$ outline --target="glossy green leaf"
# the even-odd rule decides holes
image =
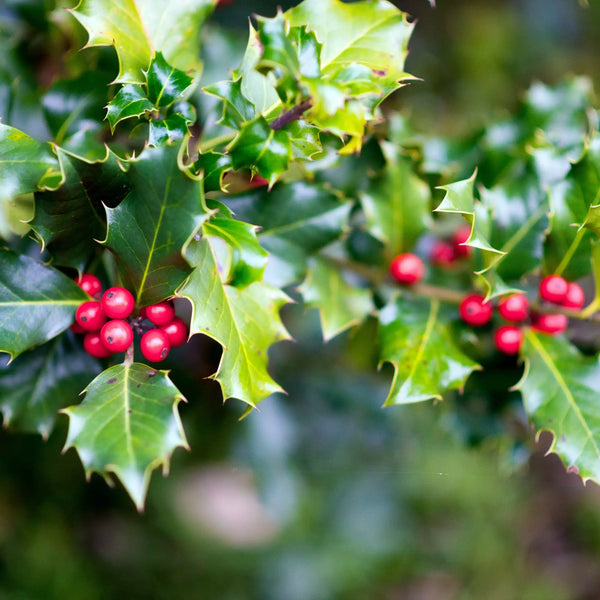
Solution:
[[[6,213],[9,209],[9,203],[19,195],[45,189],[56,189],[61,184],[62,178],[58,160],[49,143],[41,143],[36,141],[17,129],[0,123],[0,180],[2,184],[0,188],[0,236],[5,237],[9,236],[11,231],[7,220]]]
[[[223,177],[225,173],[233,168],[231,161],[231,157],[227,154],[210,151],[208,152],[199,154],[199,155],[192,168],[193,172],[203,174],[204,187],[206,192],[215,191],[222,191],[223,187]]]
[[[107,106],[107,112],[106,116],[113,131],[118,123],[125,119],[133,117],[139,117],[148,112],[156,109],[154,105],[148,98],[145,90],[141,85],[133,84],[128,84],[123,86]]]
[[[81,0],[72,13],[88,32],[88,46],[114,45],[118,56],[120,69],[116,80],[123,83],[142,83],[146,80],[144,74],[148,69],[155,52],[162,52],[168,63],[181,70],[200,70],[201,64],[199,57],[199,40],[198,31],[215,6],[217,0],[179,0],[175,3],[171,2],[158,3],[154,0]]]
[[[284,131],[271,129],[264,116],[258,118],[243,125],[238,135],[227,149],[235,169],[245,168],[254,170],[272,186],[280,175],[287,170],[293,155],[289,137]]]
[[[265,277],[269,282],[282,287],[304,279],[308,256],[315,253],[340,237],[347,226],[347,221],[351,208],[351,204],[342,202],[330,191],[321,186],[300,181],[290,184],[278,184],[268,194],[261,190],[239,195],[228,199],[228,205],[239,219],[259,226],[258,238],[260,243],[269,253]]]
[[[9,364],[0,357],[0,408],[4,425],[14,430],[39,433],[46,439],[51,432],[59,409],[76,402],[81,391],[100,371],[99,363],[85,352],[73,333],[68,332],[39,347],[22,354]]]
[[[45,249],[49,251],[55,265],[71,267],[83,271],[96,249],[95,240],[103,240],[106,234],[106,224],[104,210],[98,198],[94,198],[94,191],[89,188],[91,179],[98,183],[104,182],[103,191],[107,192],[108,182],[111,177],[111,163],[89,164],[57,148],[66,182],[57,190],[37,193],[35,215],[30,224]],[[112,162],[112,168],[117,170],[117,180],[122,174]]]
[[[122,364],[111,367],[96,377],[85,389],[85,397],[81,405],[68,407],[63,412],[69,416],[69,428],[65,449],[74,448],[78,453],[88,477],[95,471],[107,479],[113,473],[122,483],[139,511],[143,510],[152,471],[160,465],[167,473],[171,456],[176,447],[187,447],[187,443],[176,405],[184,398],[168,377],[166,371],[157,371],[143,364],[135,363],[131,365]]]
[[[205,87],[204,91],[219,98],[223,104],[223,112],[219,123],[235,130],[239,130],[245,122],[252,120],[256,115],[256,110],[254,104],[247,99],[242,92],[242,78],[232,81],[221,81]]]
[[[223,283],[218,266],[218,261],[208,240],[204,238],[191,241],[185,256],[195,267],[189,278],[178,292],[179,296],[190,299],[193,308],[190,330],[192,334],[203,333],[214,339],[224,347],[219,367],[214,376],[221,386],[224,399],[235,397],[253,407],[271,394],[282,390],[269,374],[267,370],[269,348],[276,342],[290,338],[279,317],[279,309],[290,300],[280,289],[261,282],[255,282],[241,290]]]
[[[367,231],[385,244],[390,257],[411,250],[419,236],[423,233],[430,223],[430,205],[431,197],[428,185],[416,176],[410,160],[402,156],[390,143],[382,142],[382,148],[387,162],[383,173],[374,178],[367,189],[359,196],[367,221]]]
[[[600,409],[598,383],[600,376],[600,364],[597,357],[585,357],[579,350],[564,338],[550,336],[527,328],[521,353],[526,363],[524,375],[517,387],[521,392],[526,411],[538,430],[549,430],[555,436],[550,450],[559,455],[567,467],[578,472],[582,478],[600,481]]]
[[[130,163],[127,178],[129,189],[125,199],[115,208],[107,209],[108,232],[105,244],[114,253],[124,285],[134,293],[137,304],[142,306],[156,302],[172,295],[189,273],[189,266],[181,254],[181,250],[186,241],[208,216],[203,200],[201,182],[191,178],[178,168],[176,147],[147,148],[138,159]]]
[[[183,71],[171,66],[165,59],[161,52],[157,51],[151,62],[147,75],[147,80],[148,98],[156,107],[163,108],[170,106],[175,102],[191,92],[194,81],[195,80]]]
[[[370,290],[352,285],[345,281],[340,269],[329,263],[326,259],[311,257],[308,263],[308,276],[299,289],[305,303],[309,306],[319,310],[324,341],[329,340],[348,328],[358,324],[368,316],[374,309]]]
[[[178,113],[174,113],[163,119],[152,119],[149,125],[148,146],[159,146],[167,144],[172,144],[184,138],[189,132],[189,119]]]
[[[50,340],[69,327],[73,321],[76,308],[83,302],[89,298],[75,283],[62,273],[25,255],[19,255],[8,250],[0,249],[0,352],[7,352],[13,359],[24,351]]]
[[[394,368],[394,376],[385,405],[391,405],[417,402],[435,398],[442,399],[442,394],[448,390],[462,388],[469,376],[478,366],[456,346],[454,338],[447,324],[447,316],[442,315],[439,300],[426,301],[401,298],[385,307],[380,313],[380,329],[381,363],[390,362]]]

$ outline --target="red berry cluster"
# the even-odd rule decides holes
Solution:
[[[468,224],[458,228],[454,231],[450,240],[441,239],[435,240],[430,249],[429,254],[429,261],[436,266],[447,266],[453,263],[457,260],[468,257],[471,253],[471,247],[466,244],[471,232],[471,228]]]
[[[128,349],[133,342],[135,332],[141,334],[140,347],[143,355],[148,361],[159,362],[166,358],[171,348],[179,346],[186,342],[188,335],[188,328],[184,321],[175,315],[173,304],[168,301],[160,302],[142,309],[139,317],[135,318],[131,317],[135,304],[134,296],[126,289],[118,286],[109,288],[103,294],[100,280],[92,274],[84,273],[76,282],[86,293],[96,299],[83,302],[76,310],[75,321],[71,328],[77,333],[84,334],[83,347],[92,357],[105,358]],[[153,324],[150,328],[144,325],[145,320]]]

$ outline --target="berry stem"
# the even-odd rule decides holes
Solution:
[[[574,254],[582,240],[586,230],[582,227],[577,233],[575,237],[569,247],[567,251],[564,255],[561,261],[557,267],[554,271],[554,274],[558,275],[562,275],[563,271],[567,266]]]
[[[127,349],[125,353],[124,365],[128,367],[132,365],[134,361],[134,347],[133,342]]]

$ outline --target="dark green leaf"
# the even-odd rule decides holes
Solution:
[[[74,334],[69,332],[33,350],[22,354],[9,364],[0,365],[0,411],[3,416],[4,425],[16,430],[28,432],[39,432],[45,439],[51,433],[59,409],[76,402],[80,393],[92,378],[96,376],[100,369],[99,363],[82,349]]]
[[[204,88],[204,91],[221,99],[223,106],[223,112],[219,123],[235,130],[239,130],[245,122],[252,120],[256,115],[256,110],[253,104],[242,94],[242,78],[232,81],[224,81],[218,82]]]
[[[148,143],[149,146],[159,146],[167,144],[171,144],[182,139],[189,131],[189,120],[181,114],[175,113],[164,119],[153,119],[150,121]]]
[[[107,111],[106,118],[108,119],[111,129],[114,130],[117,124],[122,120],[133,117],[139,117],[148,112],[156,109],[155,105],[149,100],[144,89],[141,85],[133,84],[128,84],[123,86],[107,106]]]
[[[184,72],[168,64],[161,52],[157,51],[151,62],[147,75],[147,79],[148,99],[157,107],[162,108],[170,106],[179,99],[190,93],[194,80]]]
[[[25,255],[18,255],[8,250],[0,249],[0,352],[6,352],[13,358],[25,351],[51,339],[69,327],[73,321],[76,308],[83,302],[89,298],[74,282],[57,270],[44,265]]]
[[[120,479],[139,511],[143,510],[152,470],[160,466],[167,472],[171,455],[175,448],[188,446],[177,409],[178,403],[184,398],[168,377],[166,371],[157,371],[143,364],[135,363],[131,365],[116,365],[98,375],[87,387],[84,400],[80,405],[66,408],[63,412],[69,416],[70,424],[64,450],[74,447],[78,453],[88,477],[95,471],[107,479],[111,473]]]

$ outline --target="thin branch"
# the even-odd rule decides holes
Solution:
[[[289,110],[281,114],[271,122],[270,127],[271,129],[276,131],[281,129],[290,123],[299,119],[305,111],[306,112],[312,105],[312,100],[308,98]]]

